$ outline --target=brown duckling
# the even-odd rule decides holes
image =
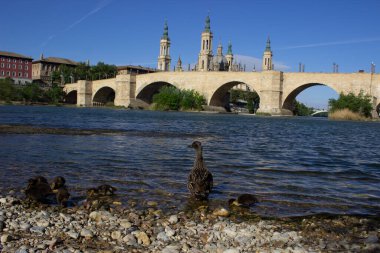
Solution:
[[[58,176],[54,178],[52,184],[51,182],[50,186],[52,190],[56,195],[56,199],[58,204],[62,207],[67,207],[68,200],[70,196],[70,194],[65,184],[66,182],[65,178],[61,176]]]
[[[107,184],[103,184],[95,188],[89,188],[87,191],[87,199],[92,199],[102,197],[111,196],[115,194],[116,188],[112,186]]]
[[[65,182],[66,182],[65,178],[61,176],[58,176],[54,178],[52,184],[51,182],[50,186],[53,191],[53,192],[57,192],[58,189],[65,186]]]
[[[196,156],[193,167],[190,172],[188,176],[188,182],[187,187],[190,192],[191,196],[198,200],[207,200],[208,196],[212,189],[213,185],[213,176],[208,170],[204,163],[202,151],[202,147],[201,142],[195,141],[188,147],[194,148],[196,152]]]
[[[52,194],[52,191],[48,182],[46,178],[42,176],[38,176],[28,180],[28,185],[26,189],[25,188],[25,193],[28,199],[38,202],[43,203],[47,201],[46,197],[51,194]]]
[[[230,206],[233,205],[243,207],[249,207],[254,204],[258,202],[258,199],[252,194],[243,194],[237,197],[239,198],[236,199],[230,199],[228,202]]]
[[[98,192],[100,196],[109,196],[114,195],[114,192],[118,190],[116,188],[112,186],[107,184],[102,184],[104,185],[100,185],[97,189],[98,189]]]
[[[66,186],[61,186],[63,187],[58,188],[56,194],[56,199],[58,203],[61,207],[67,207],[69,196],[70,198],[70,194]]]

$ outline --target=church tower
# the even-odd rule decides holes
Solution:
[[[175,71],[180,72],[182,72],[183,71],[182,66],[182,62],[180,57],[179,56],[177,63],[177,65]]]
[[[271,70],[273,69],[272,56],[273,56],[272,53],[270,44],[270,40],[269,35],[266,44],[266,48],[263,55],[262,70],[263,71]]]
[[[197,70],[200,71],[209,71],[213,55],[212,52],[212,43],[213,35],[210,29],[210,19],[208,15],[206,18],[204,31],[202,32],[201,39],[201,48],[198,59]]]
[[[170,40],[168,34],[168,26],[166,21],[165,20],[164,31],[160,41],[160,54],[158,58],[158,67],[157,65],[158,70],[165,71],[169,71],[170,69],[171,58],[170,55]]]
[[[233,59],[232,46],[231,42],[229,42],[228,47],[227,53],[225,57],[226,57],[228,64],[228,71],[233,71]]]

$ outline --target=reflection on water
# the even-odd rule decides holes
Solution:
[[[24,187],[28,178],[38,174],[51,178],[60,175],[65,176],[73,195],[79,198],[84,196],[86,188],[108,183],[117,187],[119,196],[123,201],[134,200],[143,203],[148,200],[155,200],[164,208],[184,208],[188,194],[186,186],[187,176],[194,160],[194,150],[187,147],[195,138],[203,143],[206,164],[214,176],[215,188],[209,199],[212,205],[218,205],[242,193],[255,193],[261,201],[250,210],[262,215],[273,216],[288,216],[321,213],[379,215],[380,211],[380,175],[378,123],[368,122],[337,122],[313,118],[300,118],[256,117],[236,115],[115,110],[96,108],[75,108],[0,106],[0,124],[22,124],[44,129],[71,129],[65,134],[55,134],[49,130],[41,133],[18,134],[0,133],[0,187],[2,191],[12,188],[19,190]],[[73,128],[77,131],[90,130],[95,131],[88,135],[73,134]],[[102,134],[100,130],[111,130],[112,134]]]

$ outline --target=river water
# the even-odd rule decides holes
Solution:
[[[188,174],[194,161],[195,152],[187,146],[195,140],[202,141],[206,165],[214,176],[214,188],[210,198],[210,205],[219,205],[243,193],[256,194],[261,202],[251,207],[251,211],[263,216],[273,216],[277,217],[309,215],[322,213],[341,214],[380,215],[380,122],[357,122],[333,121],[317,118],[277,117],[261,117],[238,115],[194,113],[138,111],[100,108],[83,108],[20,106],[0,106],[0,124],[19,124],[38,127],[73,129],[112,129],[116,132],[103,134],[96,132],[90,135],[66,134],[0,134],[0,189],[3,193],[13,188],[18,192],[26,186],[28,177],[42,175],[50,179],[58,175],[64,176],[74,199],[83,199],[87,188],[106,183],[116,186],[119,199],[125,204],[129,200],[137,201],[141,206],[149,200],[156,201],[162,209],[182,209],[186,207],[188,192],[186,186]]]

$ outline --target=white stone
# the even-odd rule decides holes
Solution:
[[[165,232],[161,232],[157,234],[157,240],[163,241],[165,242],[169,241],[169,239]]]
[[[114,230],[111,234],[111,238],[114,240],[119,240],[121,237],[121,232],[117,230],[115,232]]]
[[[166,226],[165,229],[166,234],[169,238],[170,237],[174,236],[176,232],[171,228],[168,226]]]
[[[161,252],[162,253],[177,253],[181,252],[179,250],[180,247],[177,245],[169,245],[165,247]]]
[[[120,219],[120,226],[126,229],[130,228],[132,226],[131,222],[128,222],[130,221],[126,219],[122,219],[121,221]]]
[[[169,223],[174,224],[176,224],[178,221],[178,216],[176,215],[171,215],[169,218]]]
[[[88,229],[83,228],[80,233],[81,236],[87,238],[92,238],[94,236],[92,231]]]

